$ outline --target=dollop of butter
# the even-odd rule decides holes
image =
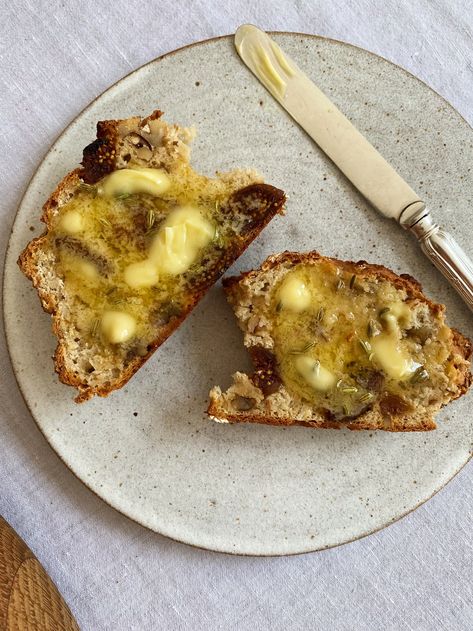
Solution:
[[[390,377],[399,381],[408,380],[421,365],[406,354],[401,347],[402,332],[399,324],[399,320],[409,321],[411,317],[411,313],[407,305],[397,301],[397,303],[390,303],[389,310],[381,317],[387,330],[375,336],[371,341],[371,345],[374,355],[374,359],[378,362],[385,373]]]
[[[150,248],[149,258],[157,267],[160,272],[167,274],[175,275],[185,272],[195,262],[201,249],[207,245],[213,238],[215,234],[215,226],[196,208],[192,206],[183,206],[172,212],[159,230]]]
[[[304,311],[311,305],[311,297],[310,292],[305,282],[301,278],[296,275],[289,275],[283,282],[278,292],[278,296],[281,307],[297,313]]]
[[[106,339],[111,343],[114,344],[124,343],[133,337],[136,331],[136,321],[134,317],[127,313],[122,311],[110,311],[112,310],[103,312],[101,320],[101,330]]]
[[[151,195],[158,196],[168,190],[171,184],[170,179],[164,171],[159,169],[142,167],[134,167],[117,170],[106,176],[98,185],[98,194],[109,197],[127,194],[147,193]]]
[[[75,210],[69,210],[63,214],[59,221],[58,228],[63,232],[71,235],[76,234],[84,230],[85,224],[83,216],[79,212]]]
[[[304,380],[314,389],[321,392],[326,392],[331,389],[336,385],[337,378],[332,372],[320,364],[320,362],[307,355],[301,355],[296,358],[294,363],[297,370]]]
[[[75,271],[83,278],[91,281],[95,280],[99,278],[99,273],[96,266],[92,262],[78,259],[75,263]]]
[[[378,362],[385,373],[390,377],[399,381],[403,381],[409,378],[421,365],[405,354],[400,347],[399,339],[392,334],[383,333],[371,339],[371,346],[374,353],[374,359]]]
[[[130,264],[124,269],[124,280],[133,289],[149,287],[156,285],[159,280],[159,273],[156,264],[146,258],[145,260]]]
[[[142,261],[131,264],[124,270],[124,280],[132,288],[140,288],[149,287],[157,284],[161,274],[177,275],[185,272],[197,260],[199,253],[215,236],[215,226],[207,219],[203,215],[198,208],[191,206],[182,206],[171,212],[155,236],[149,251],[148,258]]]

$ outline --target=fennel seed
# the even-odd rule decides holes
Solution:
[[[91,334],[94,338],[97,334],[100,323],[100,319],[99,318],[95,318],[92,324],[91,330]]]
[[[367,333],[369,338],[373,338],[378,331],[378,328],[376,322],[372,319],[370,319],[367,326]]]
[[[99,217],[98,220],[98,221],[102,226],[107,228],[111,228],[111,224],[107,219],[103,217]]]
[[[369,358],[371,354],[371,347],[370,343],[364,340],[358,339],[360,345],[368,356]]]
[[[295,349],[291,351],[290,352],[291,355],[295,355],[304,354],[308,351],[315,346],[315,341],[312,341],[307,344],[301,349]]]
[[[320,368],[320,362],[319,360],[315,360],[315,362],[312,368],[312,372],[317,373],[319,372]]]
[[[146,214],[146,231],[148,232],[152,229],[154,225],[156,220],[156,216],[154,210],[149,208]]]
[[[413,384],[419,383],[425,381],[429,379],[429,374],[425,368],[425,367],[421,365],[416,370],[413,374],[410,380]]]

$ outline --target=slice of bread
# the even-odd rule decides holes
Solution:
[[[43,308],[52,315],[52,327],[58,341],[54,359],[55,367],[61,381],[78,389],[77,402],[85,401],[94,395],[107,396],[111,391],[123,386],[186,317],[217,279],[233,263],[276,213],[282,213],[285,196],[281,190],[265,184],[254,170],[237,170],[210,178],[197,174],[189,165],[189,144],[194,131],[166,123],[157,109],[150,117],[98,122],[97,139],[84,149],[82,166],[67,175],[45,203],[41,219],[46,225],[46,231],[28,244],[19,258],[19,266],[37,289]]]
[[[440,407],[466,393],[472,379],[469,360],[472,348],[469,339],[445,324],[443,305],[432,303],[422,292],[420,284],[408,275],[398,276],[387,268],[362,261],[355,263],[324,257],[316,252],[304,253],[285,252],[268,258],[260,268],[223,281],[228,300],[233,307],[255,367],[254,374],[235,373],[230,389],[223,393],[219,387],[212,388],[208,413],[213,420],[225,423],[250,422],[283,426],[300,425],[318,428],[380,429],[391,431],[422,431],[436,428],[434,417]]]

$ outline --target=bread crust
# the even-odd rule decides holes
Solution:
[[[350,274],[373,279],[387,281],[397,289],[405,291],[409,299],[414,299],[428,306],[430,313],[437,317],[444,314],[445,306],[434,302],[424,295],[421,284],[413,276],[406,274],[398,275],[384,266],[360,261],[342,261],[338,259],[324,256],[315,251],[304,253],[286,251],[269,257],[259,269],[241,273],[240,275],[224,278],[222,282],[228,300],[233,307],[237,307],[239,300],[239,292],[242,285],[248,285],[260,275],[283,266],[291,267],[301,263],[308,264],[320,261],[332,262],[339,268]],[[333,420],[317,418],[301,420],[292,416],[279,416],[239,412],[233,413],[225,406],[224,393],[216,386],[210,393],[210,403],[206,412],[214,421],[226,423],[255,423],[279,426],[288,426],[293,425],[317,428],[338,429],[345,427],[351,430],[370,430],[381,429],[394,432],[403,431],[424,431],[436,429],[436,425],[432,414],[420,414],[412,413],[385,418],[368,410],[351,420]],[[472,354],[472,342],[458,331],[452,328],[451,352],[457,357],[456,368],[456,378],[452,385],[451,401],[465,394],[471,385],[470,359]],[[255,388],[253,377],[239,373],[234,376],[241,387]],[[248,347],[256,369],[260,367],[257,359],[255,362],[254,347]],[[269,398],[260,391],[260,398],[264,403]],[[257,389],[250,394],[258,396]],[[282,385],[282,390],[288,393]],[[247,377],[248,384],[244,383]]]
[[[145,356],[136,356],[121,372],[117,378],[100,385],[90,385],[84,378],[67,367],[67,356],[66,333],[63,318],[58,310],[59,305],[55,295],[44,284],[41,266],[41,258],[45,251],[49,231],[52,227],[52,220],[60,207],[69,200],[81,182],[93,183],[116,168],[125,166],[118,148],[119,129],[124,126],[139,130],[160,117],[163,113],[157,110],[145,119],[135,117],[125,120],[100,121],[97,125],[97,140],[85,147],[82,165],[65,176],[44,204],[41,219],[46,227],[42,235],[32,240],[19,256],[18,265],[37,290],[44,310],[52,316],[52,330],[57,339],[57,345],[54,356],[54,368],[61,382],[75,387],[79,391],[74,401],[81,403],[96,395],[103,397],[124,386],[128,381],[187,317],[210,288],[223,273],[243,252],[277,213],[282,213],[285,200],[284,191],[258,181],[233,192],[245,202],[245,195],[252,200],[251,225],[245,233],[237,236],[226,251],[223,260],[207,274],[204,280],[189,292],[186,307],[178,316],[172,316],[168,323],[161,326],[157,336],[147,348]],[[180,141],[174,141],[175,146]]]

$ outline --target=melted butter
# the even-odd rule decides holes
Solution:
[[[102,316],[101,321],[101,332],[110,343],[115,344],[120,344],[126,342],[132,338],[136,331],[136,321],[129,313],[121,311],[105,311]]]
[[[99,274],[96,266],[91,262],[83,260],[77,258],[75,265],[75,270],[78,275],[90,281],[95,281],[99,278]]]
[[[167,191],[170,187],[171,183],[169,178],[165,172],[159,169],[135,167],[122,169],[113,172],[102,180],[98,189],[98,194],[110,197],[122,195],[127,195],[143,193],[158,196]]]
[[[403,381],[411,377],[414,372],[422,365],[410,358],[405,350],[401,350],[400,341],[396,336],[389,334],[380,334],[372,340],[371,345],[374,352],[374,359],[388,376],[398,381]]]
[[[85,222],[83,216],[76,210],[72,209],[62,215],[60,219],[60,228],[64,233],[72,235],[77,234],[83,231],[85,226]]]
[[[158,284],[159,280],[159,273],[156,265],[149,259],[129,264],[124,271],[124,280],[127,285],[134,289],[148,288]]]
[[[295,71],[289,63],[288,59],[278,45],[272,40],[270,40],[270,45],[273,52],[275,58],[278,62],[281,67],[286,73],[289,77],[294,76]]]
[[[245,62],[268,89],[281,99],[284,97],[287,85],[287,80],[295,74],[295,71],[289,63],[286,57],[278,45],[274,42],[263,32],[251,25],[243,25],[238,30],[235,37],[235,45],[239,54]]]
[[[286,83],[274,66],[265,50],[261,48],[257,48],[254,53],[256,58],[256,67],[261,77],[272,86],[273,90],[281,97],[283,97],[286,89]]]
[[[303,398],[341,415],[359,409],[380,394],[368,389],[365,375],[380,372],[384,375],[385,388],[392,393],[403,394],[409,386],[409,379],[421,365],[427,367],[438,348],[422,348],[406,335],[405,331],[411,324],[411,311],[403,299],[403,294],[386,281],[366,282],[342,271],[329,261],[321,261],[311,265],[300,265],[293,268],[273,291],[271,309],[274,316],[273,328],[274,350],[282,380],[288,388],[296,392]]]
[[[75,278],[78,283],[94,284],[99,278],[99,274],[96,265],[90,261],[85,260],[79,256],[68,252],[63,252],[60,257],[63,270],[67,278]]]
[[[99,194],[98,189],[103,189],[104,179],[95,186],[80,186],[68,203],[63,206],[48,237],[58,262],[58,269],[64,280],[65,290],[77,308],[72,309],[77,329],[81,335],[95,343],[113,344],[115,353],[124,353],[138,344],[145,346],[155,338],[156,327],[186,309],[189,283],[206,268],[201,267],[202,257],[215,256],[214,240],[218,227],[218,245],[223,248],[233,236],[233,228],[219,211],[219,204],[225,200],[231,192],[224,182],[209,179],[196,173],[186,165],[169,177],[169,187],[162,194],[138,193],[121,194],[122,188],[114,189],[120,196]],[[135,321],[135,334],[121,342],[112,342],[99,325],[100,336],[96,333],[97,323],[101,323],[104,313],[124,310]],[[70,212],[82,217],[82,231],[70,230]],[[154,261],[150,256],[151,250],[156,255]]]
[[[302,278],[296,275],[289,275],[283,282],[278,293],[278,304],[279,308],[285,308],[297,313],[305,310],[310,306],[312,299],[311,294],[304,281]]]
[[[203,216],[199,209],[191,206],[184,206],[172,212],[156,236],[151,247],[149,258],[157,267],[160,272],[167,274],[176,275],[185,272],[196,260],[202,248],[209,244],[215,235],[215,226]]]
[[[320,364],[320,362],[307,355],[301,355],[296,358],[294,364],[296,369],[308,385],[318,391],[323,392],[327,392],[335,386],[337,379],[335,375]]]

